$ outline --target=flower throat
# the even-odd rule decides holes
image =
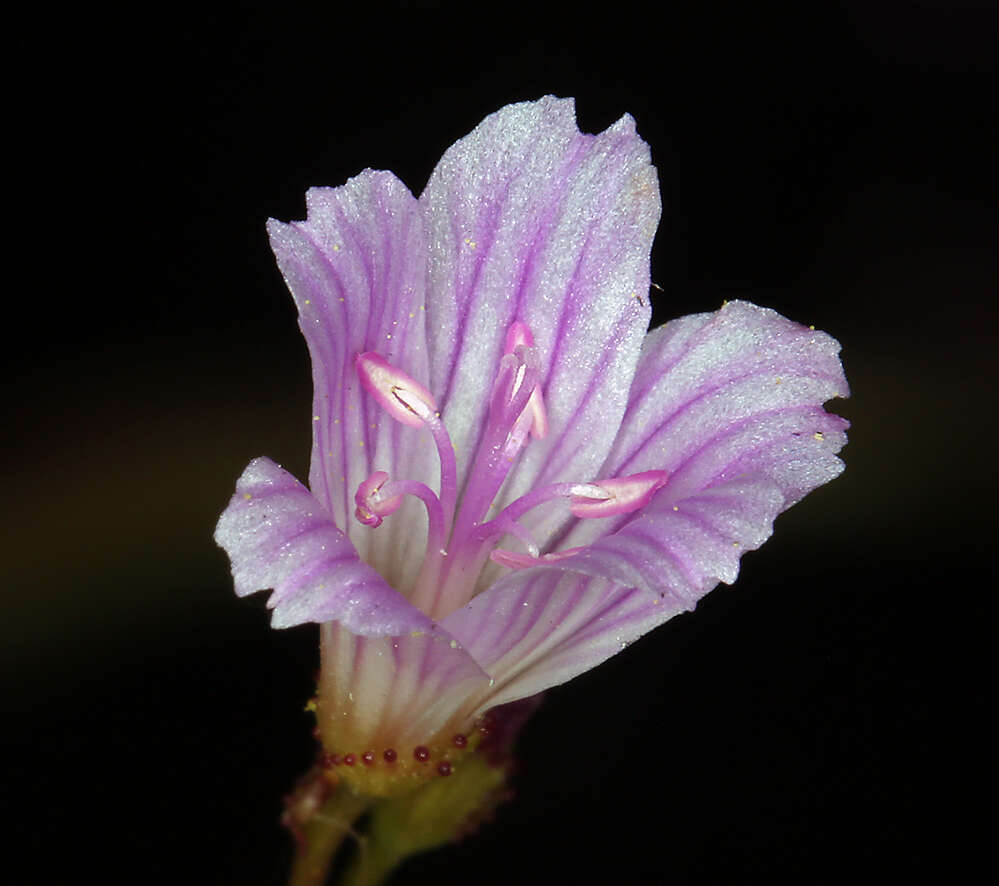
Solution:
[[[458,506],[457,471],[454,448],[431,392],[373,350],[355,356],[355,368],[363,386],[392,418],[413,428],[428,428],[436,445],[441,469],[438,494],[422,482],[393,478],[386,471],[376,470],[357,488],[355,517],[373,529],[400,507],[405,496],[412,495],[424,502],[428,517],[427,546],[423,564],[411,593],[411,602],[438,621],[460,607],[473,597],[478,578],[488,559],[513,570],[569,558],[583,549],[578,547],[543,555],[537,542],[519,520],[528,512],[551,499],[568,498],[571,515],[584,519],[613,516],[641,509],[667,480],[666,471],[655,471],[585,483],[558,483],[539,487],[513,501],[491,520],[484,520],[518,456],[530,437],[543,438],[549,429],[532,331],[518,320],[507,331],[504,350],[490,394],[486,423]],[[527,551],[521,552],[496,546],[507,534],[519,540]]]

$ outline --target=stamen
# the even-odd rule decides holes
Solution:
[[[392,417],[404,424],[418,428],[423,426],[426,414],[434,414],[437,408],[434,399],[427,389],[403,372],[390,364],[376,352],[369,351],[355,356],[355,368],[363,385]]]
[[[363,524],[376,528],[382,523],[382,518],[395,512],[402,504],[403,496],[399,494],[388,496],[382,494],[382,490],[389,478],[389,474],[384,471],[375,471],[369,478],[360,484],[355,494],[355,502],[357,506],[355,513],[356,518]]]
[[[540,549],[527,529],[514,520],[507,517],[504,512],[495,520],[482,526],[494,528],[481,533],[477,532],[473,537],[474,541],[480,544],[488,539],[508,534],[512,535],[524,543],[531,555],[536,557],[540,554]]]
[[[360,484],[355,495],[357,506],[355,515],[360,522],[376,529],[385,517],[397,511],[401,506],[404,496],[411,495],[421,500],[426,507],[428,516],[428,558],[432,558],[435,553],[438,559],[444,543],[445,519],[440,499],[423,483],[416,481],[389,481],[389,473],[376,470],[369,478]]]
[[[521,569],[551,563],[570,558],[583,550],[585,546],[580,546],[558,552],[554,552],[538,556],[502,549],[496,549],[490,553],[490,560],[511,569]]]
[[[655,492],[665,485],[669,476],[666,471],[652,470],[620,478],[610,478],[589,484],[604,494],[600,496],[591,495],[587,492],[573,494],[570,510],[574,516],[585,519],[612,516],[632,512],[641,508],[648,504]]]
[[[454,448],[430,391],[373,350],[355,356],[355,367],[363,386],[394,419],[412,428],[426,427],[432,434],[440,460],[440,494],[420,482],[391,479],[386,471],[376,471],[359,486],[355,495],[357,520],[373,528],[400,508],[405,496],[412,495],[424,502],[428,515],[427,551],[415,583],[405,590],[413,604],[437,620],[446,616],[473,597],[483,566],[490,560],[511,570],[558,562],[578,554],[584,547],[546,553],[519,519],[530,510],[556,499],[568,499],[568,509],[575,518],[585,519],[628,514],[645,506],[669,478],[666,471],[652,471],[587,483],[558,483],[530,491],[504,508],[495,518],[482,523],[528,437],[544,437],[548,424],[533,336],[526,325],[518,320],[508,329],[498,371],[489,395],[487,418],[468,470],[460,510],[456,514],[457,470]],[[525,550],[489,549],[507,535],[517,538]],[[425,748],[415,749],[418,761]]]
[[[457,493],[457,470],[454,446],[440,417],[435,412],[423,416],[423,422],[431,432],[437,449],[440,463],[440,501],[443,513],[444,527],[441,540],[446,539],[450,533],[454,515]]]
[[[515,352],[504,355],[500,363],[500,371],[495,382],[490,403],[490,420],[509,428],[525,411],[532,393],[536,388],[539,374],[532,358],[533,354],[521,345]]]
[[[508,506],[493,519],[474,528],[466,535],[457,540],[453,537],[450,547],[454,555],[448,565],[446,581],[433,597],[420,597],[431,600],[435,610],[446,614],[470,598],[475,580],[488,559],[510,568],[520,568],[560,559],[570,553],[541,555],[539,546],[526,528],[517,521],[523,514],[553,499],[585,496],[592,500],[610,498],[610,493],[593,484],[559,483],[537,489],[519,498]],[[510,534],[522,541],[527,549],[527,554],[500,549],[490,552],[491,545],[502,536]]]
[[[532,418],[530,431],[533,438],[540,439],[546,436],[548,429],[548,418],[541,391],[540,385],[536,385],[528,402],[527,408]],[[513,354],[518,346],[533,348],[534,344],[533,334],[527,325],[519,321],[512,323],[508,330],[505,343],[504,354]]]
[[[534,347],[534,342],[533,335],[529,327],[524,323],[520,321],[516,321],[508,328],[505,342],[504,353],[509,354],[514,352],[517,346]]]
[[[542,397],[540,386],[536,386],[528,403],[527,409],[532,416],[531,434],[534,438],[539,439],[544,438],[548,431],[548,421],[546,409]]]
[[[539,374],[521,345],[515,354],[506,354],[501,361],[499,374],[493,386],[486,431],[481,440],[469,474],[463,497],[462,506],[456,521],[453,540],[460,544],[475,528],[488,510],[512,466],[514,460],[526,442],[532,416],[525,410]]]
[[[418,428],[425,426],[431,431],[438,450],[441,465],[440,492],[440,503],[443,513],[444,526],[442,540],[449,534],[454,512],[457,490],[457,471],[453,445],[436,410],[435,400],[426,388],[399,369],[391,365],[377,352],[369,351],[355,356],[355,368],[363,385],[392,417],[404,424]]]
[[[568,498],[573,499],[580,497],[590,500],[605,500],[611,498],[611,493],[594,484],[559,483],[533,490],[517,499],[509,505],[493,519],[480,525],[470,538],[480,543],[494,537],[508,533],[522,537],[513,527],[520,527],[517,521],[521,516],[547,502],[557,498]]]

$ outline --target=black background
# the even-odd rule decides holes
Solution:
[[[15,227],[7,288],[3,666],[7,883],[62,883],[96,875],[100,883],[282,883],[291,843],[277,824],[281,796],[314,752],[304,706],[316,661],[314,628],[272,632],[261,599],[237,601],[211,529],[246,461],[264,453],[306,478],[311,390],[307,354],[264,234],[265,218],[302,218],[306,186],[340,183],[366,166],[392,169],[418,194],[442,150],[501,105],[550,93],[576,96],[581,129],[595,133],[629,111],[651,147],[664,193],[665,214],[653,254],[656,321],[746,297],[838,336],[854,397],[834,407],[853,421],[845,475],[779,519],[774,539],[744,559],[740,581],[548,697],[522,736],[515,797],[477,837],[409,862],[392,883],[510,882],[827,883],[918,873],[931,858],[931,830],[954,812],[926,801],[942,762],[931,744],[931,689],[955,637],[971,650],[985,638],[984,600],[996,581],[981,565],[994,544],[985,525],[993,495],[996,208],[995,14],[984,3],[855,1],[838,4],[662,4],[663,22],[618,2],[597,7],[289,4],[240,9],[160,7],[129,14],[94,9],[72,20],[27,22],[18,32],[28,54],[20,78],[8,84],[10,140],[21,158],[8,166],[8,222]]]

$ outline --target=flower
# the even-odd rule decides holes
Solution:
[[[572,101],[546,98],[495,112],[446,152],[418,200],[391,173],[366,170],[340,187],[309,190],[306,222],[268,223],[273,250],[295,300],[312,359],[315,392],[309,489],[266,457],[250,462],[217,526],[216,541],[229,553],[237,595],[269,588],[274,627],[320,623],[322,663],[316,712],[328,763],[370,795],[451,773],[474,742],[474,726],[493,707],[541,692],[592,668],[737,574],[740,555],[768,539],[776,515],[839,473],[847,421],[822,409],[823,402],[848,393],[834,338],[742,301],[673,321],[648,333],[649,254],[660,211],[657,177],[646,146],[628,115],[596,137],[577,131]]]

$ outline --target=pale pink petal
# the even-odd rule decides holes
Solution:
[[[322,670],[320,693],[320,714],[330,751],[360,753],[370,747],[381,749],[389,747],[408,755],[416,745],[425,744],[450,726],[455,732],[470,726],[469,700],[489,686],[489,677],[451,635],[440,626],[397,636],[361,636],[335,623],[321,626]]]
[[[694,608],[696,601],[722,581],[731,583],[736,577],[740,555],[764,542],[784,500],[778,488],[766,479],[732,481],[688,498],[675,507],[663,491],[627,528],[569,556],[504,577],[442,623],[496,680],[495,685],[480,697],[484,707],[526,696],[562,682],[593,667],[627,646],[630,642],[679,613]]]
[[[669,478],[640,512],[589,520],[567,520],[551,551],[575,550],[573,554],[502,578],[443,622],[497,680],[494,699],[509,700],[554,685],[598,663],[641,634],[688,608],[719,583],[735,581],[741,554],[760,546],[770,535],[775,517],[813,488],[835,477],[843,468],[836,454],[845,441],[846,421],[823,410],[825,400],[848,393],[834,339],[755,306],[735,301],[714,314],[683,318],[648,336],[619,438],[600,474],[621,477],[647,471],[667,471]]]
[[[418,562],[426,520],[420,503],[408,499],[397,519],[373,532],[354,519],[356,488],[377,469],[428,483],[436,478],[434,447],[424,433],[391,421],[376,400],[365,391],[355,371],[355,356],[374,351],[421,383],[427,380],[424,298],[427,249],[418,202],[391,173],[367,171],[338,188],[312,188],[307,195],[308,221],[285,224],[272,220],[268,225],[273,250],[299,310],[299,322],[310,348],[314,379],[313,447],[309,486],[364,557],[394,584],[402,585],[407,563]]]
[[[674,601],[662,599],[646,591],[624,588],[606,580],[541,566],[508,576],[446,618],[442,624],[493,677],[494,682],[474,696],[478,713],[498,704],[529,696],[566,681],[611,657],[638,637],[685,608]]]
[[[438,399],[457,451],[460,476],[463,480],[485,424],[488,386],[503,353],[507,331],[517,321],[532,331],[541,373],[541,389],[549,426],[543,439],[533,439],[523,453],[500,502],[508,501],[539,484],[595,476],[616,434],[642,338],[648,325],[649,253],[660,210],[657,179],[646,144],[635,134],[634,120],[627,116],[598,136],[580,134],[576,126],[573,101],[550,98],[510,106],[490,116],[444,154],[420,200],[427,222],[431,251],[428,299],[428,335],[431,358],[431,390]]]
[[[730,302],[717,312],[680,318],[648,334],[619,435],[602,471],[607,476],[653,470],[667,470],[670,480],[656,496],[676,507],[686,498],[733,480],[768,481],[757,488],[764,490],[771,484],[780,491],[783,511],[812,490],[837,476],[844,468],[836,453],[845,445],[847,421],[823,409],[825,401],[849,394],[839,357],[839,343],[825,333],[792,322],[773,311],[743,302]],[[583,545],[622,528],[630,518],[569,524],[553,541],[556,548]]]
[[[338,529],[322,504],[295,478],[266,457],[253,460],[237,482],[235,494],[219,520],[214,539],[229,554],[236,591],[241,597],[262,589],[274,589],[267,605],[274,610],[272,621],[273,627],[285,627],[310,622],[338,621],[349,630],[362,635],[393,635],[432,630],[433,622],[386,583],[378,573],[360,559],[347,537]]]
[[[679,499],[674,498],[668,486],[657,494],[651,504],[623,528],[596,541],[565,562],[565,568],[610,580],[623,587],[639,588],[687,609],[693,609],[697,601],[720,582],[732,583],[737,575],[740,556],[746,551],[758,548],[771,534],[773,521],[783,508],[784,498],[780,488],[765,476],[735,478]]]

